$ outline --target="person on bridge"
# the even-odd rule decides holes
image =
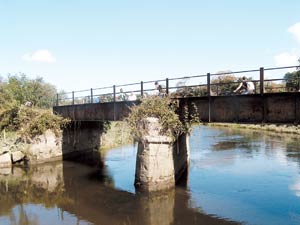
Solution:
[[[155,86],[154,95],[157,95],[161,97],[165,97],[166,95],[166,93],[163,88],[162,85],[159,84],[157,80],[155,83]]]
[[[119,101],[126,101],[127,99],[127,95],[124,93],[122,88],[120,88],[120,91],[118,97]]]
[[[237,91],[241,90],[241,94],[253,94],[255,89],[254,83],[252,81],[246,80],[248,79],[244,76],[243,75],[241,83],[239,85],[234,91],[235,94]]]
[[[137,99],[137,98],[136,94],[132,91],[130,95],[128,96],[128,100],[131,101],[136,101]]]

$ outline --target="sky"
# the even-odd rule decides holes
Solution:
[[[54,85],[60,90],[71,91],[144,81],[212,73],[227,70],[233,71],[281,66],[298,65],[297,60],[300,56],[300,0],[253,0],[249,1],[227,0],[197,0],[173,1],[155,0],[148,1],[118,0],[0,0],[0,74],[3,78],[8,74],[25,73],[29,78],[43,77],[45,81]]]

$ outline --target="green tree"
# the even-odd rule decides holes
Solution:
[[[15,117],[17,113],[17,103],[15,99],[13,98],[13,94],[8,90],[7,85],[6,83],[0,83],[0,130],[5,129],[3,128],[9,127],[12,123],[13,125],[13,120]]]
[[[6,85],[5,87],[10,94],[12,94],[13,98],[17,101],[18,104],[23,104],[27,101],[31,101],[35,105],[42,108],[48,108],[52,107],[55,98],[56,92],[56,88],[52,85],[43,81],[43,78],[39,77],[35,79],[31,79],[27,78],[25,74],[18,75],[9,75],[7,79]]]
[[[300,72],[300,70],[292,72],[290,72],[286,73],[284,77],[286,85],[286,89],[290,91],[299,91]]]
[[[31,136],[37,135],[43,132],[48,128],[54,130],[62,124],[61,118],[53,116],[51,110],[42,110],[39,108],[52,108],[54,97],[56,93],[56,88],[51,84],[44,82],[42,78],[30,79],[23,74],[19,75],[8,75],[6,79],[0,80],[0,131],[4,129],[14,131],[21,130],[28,134]],[[31,101],[35,107],[29,108],[24,106],[25,101]],[[22,118],[28,118],[27,122]],[[26,125],[26,129],[22,126]]]

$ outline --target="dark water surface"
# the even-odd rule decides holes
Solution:
[[[186,183],[182,182],[175,190],[149,195],[136,193],[133,184],[134,180],[136,153],[136,146],[129,146],[115,149],[107,153],[104,160],[105,168],[101,170],[91,167],[69,162],[59,162],[25,168],[0,169],[0,224],[24,225],[57,225],[118,224],[122,225],[139,224],[153,225],[190,224],[255,224],[259,225],[270,224],[300,224],[300,146],[298,140],[290,136],[273,136],[260,132],[246,132],[228,129],[218,129],[201,126],[195,128],[190,139],[191,151],[191,159],[190,168]]]

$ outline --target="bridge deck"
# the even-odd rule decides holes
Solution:
[[[186,104],[191,105],[192,103],[197,106],[200,120],[206,122],[245,122],[258,123],[262,122],[277,123],[298,123],[300,118],[300,110],[299,106],[300,92],[294,93],[270,93],[262,95],[258,94],[248,95],[220,96],[202,97],[195,97],[179,98],[180,104]],[[122,120],[130,111],[130,107],[140,103],[137,101],[125,101],[121,102],[98,103],[62,106],[54,106],[53,111],[65,117],[67,117],[74,121],[109,121]]]

